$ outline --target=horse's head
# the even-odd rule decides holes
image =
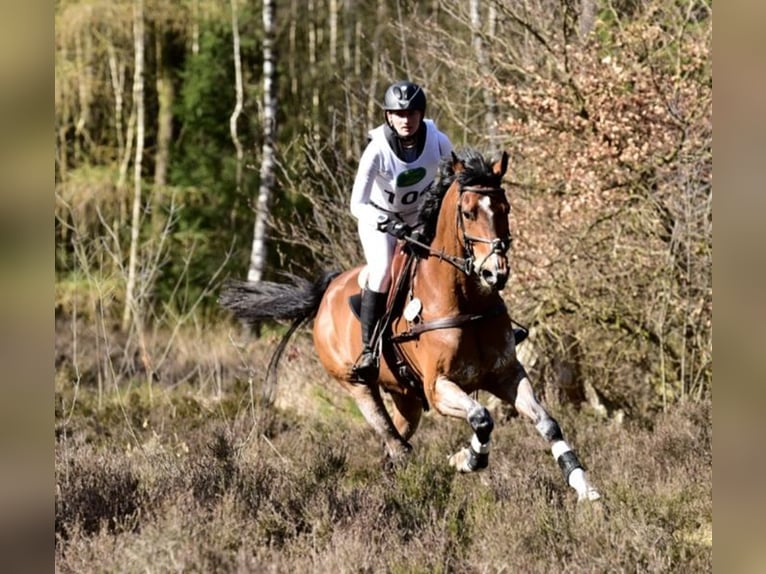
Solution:
[[[509,226],[510,206],[501,183],[508,166],[508,154],[503,152],[501,159],[490,166],[482,161],[474,161],[472,166],[470,155],[467,162],[459,158],[453,152],[452,165],[456,178],[453,184],[458,186],[458,197],[457,216],[458,238],[462,243],[464,251],[470,264],[470,271],[476,275],[484,288],[498,291],[503,289],[509,276],[509,267],[507,254],[511,241]]]
[[[424,240],[431,244],[430,254],[457,267],[468,275],[475,275],[484,289],[491,291],[500,291],[505,285],[509,276],[509,269],[507,253],[510,246],[509,217],[510,207],[501,183],[508,166],[508,154],[504,152],[498,161],[491,163],[475,150],[466,149],[461,158],[454,154],[441,162],[437,181],[427,192],[419,213],[419,222]]]

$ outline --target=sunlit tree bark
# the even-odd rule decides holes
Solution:
[[[231,0],[231,20],[234,64],[235,74],[235,82],[236,102],[235,107],[230,118],[230,130],[232,141],[235,147],[236,153],[236,170],[235,183],[238,194],[241,192],[242,184],[242,167],[244,154],[242,145],[238,136],[237,122],[242,111],[244,102],[244,98],[240,46],[237,0]]]
[[[320,102],[318,83],[318,44],[316,18],[316,0],[308,0],[308,10],[309,18],[307,19],[308,31],[308,59],[311,96],[311,123],[315,130],[319,122],[319,100]],[[318,135],[315,131],[315,138]]]
[[[591,32],[595,23],[596,11],[596,4],[595,0],[581,0],[581,7],[579,21],[579,35],[583,38]]]
[[[343,79],[346,86],[351,86],[354,78],[359,76],[355,74],[355,59],[352,53],[355,37],[355,28],[357,20],[354,10],[354,0],[343,0],[343,25],[342,58]],[[346,126],[354,126],[360,115],[359,97],[356,90],[347,89],[344,96],[346,119]],[[354,132],[350,129],[346,129],[342,135],[344,139],[344,152],[347,158],[358,158],[361,154],[361,147],[360,138],[355,136]],[[358,51],[358,45],[353,48]]]
[[[275,152],[274,147],[276,134],[277,105],[275,76],[276,72],[275,55],[273,50],[275,30],[275,0],[263,0],[263,80],[264,84],[263,103],[263,138],[260,174],[260,182],[256,208],[254,231],[248,275],[248,281],[257,282],[261,280],[265,269],[267,250],[267,223],[275,181]]]
[[[329,0],[329,59],[332,69],[335,69],[337,62],[338,28],[339,0]]]
[[[378,90],[378,85],[380,78],[380,71],[379,58],[372,58],[372,67],[370,75],[367,106],[366,109],[366,125],[373,125],[379,117]],[[384,29],[387,25],[389,16],[388,10],[385,2],[379,2],[377,6],[373,40],[369,49],[374,54],[379,54],[381,49],[382,42],[381,41]],[[361,26],[358,30],[358,39],[360,43],[364,36]]]
[[[78,79],[79,103],[79,114],[75,126],[75,132],[77,136],[74,141],[75,157],[78,162],[86,162],[85,153],[81,145],[89,139],[88,130],[91,118],[92,85],[93,75],[91,60],[93,50],[92,37],[88,29],[77,31],[75,38],[75,54]]]
[[[107,39],[107,48],[110,76],[114,100],[114,121],[115,135],[117,143],[118,158],[122,158],[125,148],[125,137],[123,131],[123,118],[124,102],[125,80],[125,65],[118,57],[114,44],[111,39]]]
[[[134,44],[135,54],[133,96],[136,113],[136,150],[134,164],[134,193],[132,210],[130,252],[127,275],[126,296],[123,318],[123,329],[127,329],[130,324],[131,319],[135,320],[137,307],[135,293],[141,206],[141,175],[144,143],[145,121],[144,96],[144,54],[145,50],[144,35],[144,7],[143,0],[134,0]]]
[[[297,27],[299,19],[298,16],[298,0],[291,0],[290,9],[290,19],[288,35],[288,65],[290,80],[290,93],[293,98],[298,97],[298,84],[297,61],[299,57],[297,49]]]
[[[123,120],[125,71],[126,65],[120,61],[116,50],[113,44],[109,42],[108,51],[111,80],[114,96],[114,121],[118,153],[119,166],[116,184],[117,198],[119,205],[117,226],[121,229],[126,223],[127,216],[126,199],[126,188],[127,172],[132,151],[132,142],[134,133],[135,115],[135,105],[133,106],[127,127],[127,134],[124,134]]]

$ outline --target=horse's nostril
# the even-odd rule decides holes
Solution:
[[[495,273],[490,270],[486,269],[483,269],[481,273],[482,277],[488,284],[492,285],[496,282],[496,277]]]

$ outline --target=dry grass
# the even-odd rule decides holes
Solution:
[[[446,457],[469,439],[468,425],[429,413],[413,440],[415,452],[407,466],[387,471],[382,464],[382,448],[355,408],[318,367],[307,337],[297,337],[282,367],[276,407],[268,412],[258,402],[258,390],[268,358],[270,337],[237,346],[227,331],[182,334],[173,343],[158,380],[149,385],[138,369],[113,369],[123,374],[111,381],[83,329],[75,370],[70,328],[62,328],[57,339],[56,430],[56,571],[65,572],[621,572],[712,572],[712,411],[710,402],[676,404],[650,421],[607,421],[567,406],[554,412],[606,498],[601,507],[578,506],[546,447],[531,425],[522,419],[498,416],[489,470],[473,476],[456,475],[446,464]]]

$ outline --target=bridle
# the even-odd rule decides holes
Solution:
[[[462,233],[463,239],[464,249],[468,255],[465,259],[468,270],[465,274],[469,274],[475,269],[481,269],[485,262],[490,256],[495,254],[504,256],[510,247],[512,240],[510,233],[506,236],[502,238],[493,238],[477,237],[466,233],[464,218],[459,207],[460,199],[463,192],[468,191],[482,195],[489,196],[506,193],[502,187],[470,186],[461,186],[458,195],[458,207],[456,210],[457,225]],[[474,263],[475,259],[473,247],[475,243],[483,243],[490,244],[491,250],[477,265]]]
[[[510,247],[513,240],[509,232],[506,237],[498,238],[477,237],[466,232],[464,219],[460,205],[460,200],[464,192],[468,191],[482,195],[489,196],[506,193],[502,187],[495,187],[474,185],[466,186],[461,185],[458,192],[458,198],[456,210],[456,226],[462,235],[465,257],[458,257],[445,253],[443,249],[438,251],[410,236],[405,237],[405,241],[415,245],[427,251],[429,256],[434,256],[449,263],[468,275],[481,268],[487,259],[494,254],[505,255]],[[476,265],[473,247],[475,243],[483,243],[491,245],[491,251]]]

